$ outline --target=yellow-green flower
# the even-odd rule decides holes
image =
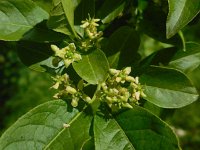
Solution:
[[[69,45],[61,49],[60,49],[55,45],[51,45],[52,50],[55,52],[55,56],[60,58],[62,59],[64,63],[66,68],[72,63],[75,61],[78,61],[82,59],[81,55],[77,52],[76,51],[76,47],[74,43],[70,43]]]

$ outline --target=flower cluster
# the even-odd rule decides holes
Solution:
[[[83,51],[88,51],[88,49],[89,49],[95,45],[98,46],[98,43],[101,39],[102,34],[103,36],[103,32],[101,31],[98,32],[97,28],[99,25],[100,24],[96,23],[100,21],[100,19],[96,19],[92,18],[89,15],[89,19],[87,19],[83,21],[82,20],[82,25],[80,27],[84,29],[85,33],[85,39],[82,40],[81,45],[81,47],[85,50]]]
[[[99,33],[97,30],[97,26],[98,26],[100,25],[96,23],[100,21],[100,19],[94,19],[89,17],[89,19],[87,19],[81,22],[82,24],[80,27],[84,28],[87,35],[90,39],[95,39],[101,36],[102,36],[102,32],[100,31]]]
[[[75,61],[78,61],[82,59],[81,55],[77,52],[76,51],[76,47],[74,43],[70,43],[69,45],[61,49],[60,49],[55,45],[51,45],[51,49],[55,52],[55,56],[58,57],[63,60],[64,64],[65,64],[66,68],[72,63]]]
[[[128,108],[132,108],[132,105],[137,104],[141,97],[145,97],[142,87],[139,82],[139,78],[130,76],[129,75],[131,71],[131,67],[126,67],[126,68],[122,70],[110,69],[110,75],[106,82],[102,83],[101,88],[101,101],[106,102],[110,108],[114,111],[115,111],[124,107]]]
[[[87,102],[88,102],[92,99],[90,97],[83,93],[82,88],[75,87],[67,74],[63,74],[62,76],[57,75],[56,77],[52,77],[55,83],[54,84],[52,87],[53,89],[57,89],[60,91],[54,95],[54,99],[55,98],[59,99],[57,98],[67,97],[67,99],[71,99],[71,104],[73,107],[77,107],[78,106],[78,102],[81,98],[82,99]],[[82,85],[83,87],[83,84],[81,81]],[[80,85],[79,83],[79,87],[81,87]]]

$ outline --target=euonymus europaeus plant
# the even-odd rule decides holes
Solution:
[[[181,29],[194,19],[199,19],[200,0],[185,0],[179,1],[167,0],[64,0],[0,0],[0,40],[9,42],[13,41],[16,46],[18,56],[23,63],[33,70],[49,73],[52,77],[52,86],[49,90],[55,90],[55,96],[47,102],[36,107],[20,118],[0,137],[0,150],[38,150],[43,149],[54,150],[77,150],[81,149],[88,150],[125,150],[129,149],[144,150],[172,150],[181,149],[177,138],[170,126],[160,119],[160,112],[165,108],[172,109],[186,106],[197,100],[199,95],[191,77],[192,73],[200,68],[200,44],[192,42],[187,43]],[[144,34],[160,42],[162,48],[158,51],[153,50],[151,55],[147,54],[144,47]]]

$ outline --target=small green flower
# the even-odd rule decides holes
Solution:
[[[79,98],[77,97],[73,97],[71,103],[71,104],[73,107],[77,107],[78,105]]]
[[[51,88],[58,89],[60,85],[64,84],[68,84],[69,82],[69,76],[66,74],[61,75],[63,76],[57,75],[56,77],[52,77],[52,79],[53,79],[55,83]]]
[[[92,18],[89,16],[89,19],[87,19],[81,22],[82,24],[80,27],[84,29],[87,35],[90,39],[94,39],[99,38],[102,36],[102,32],[100,31],[99,33],[97,30],[97,26],[100,26],[98,25],[100,24],[96,23],[100,21],[100,19],[96,19]]]
[[[79,100],[81,99],[88,103],[88,102],[92,101],[90,100],[92,99],[83,92],[83,87],[84,85],[83,80],[80,80],[78,86],[77,84],[77,88],[74,84],[73,86],[73,82],[70,80],[68,75],[66,74],[62,74],[64,75],[57,75],[56,77],[52,77],[55,83],[54,84],[51,88],[58,90],[58,91],[53,97],[57,99],[62,98],[66,98],[71,100],[71,104],[73,107],[77,107],[78,105]]]
[[[70,86],[67,86],[65,90],[69,93],[73,95],[73,94],[77,93],[77,90],[74,88]]]
[[[70,43],[69,45],[61,49],[60,49],[55,45],[51,45],[51,49],[55,52],[55,56],[60,58],[62,59],[64,63],[66,68],[72,63],[76,61],[78,61],[82,59],[81,55],[77,52],[76,53],[76,48],[74,43]]]

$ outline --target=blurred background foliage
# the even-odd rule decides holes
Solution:
[[[51,84],[51,79],[49,75],[45,73],[41,73],[33,71],[29,69],[20,62],[16,54],[15,43],[4,42],[0,42],[0,47],[1,51],[0,56],[0,109],[0,135],[3,132],[21,116],[28,111],[39,104],[52,99],[53,92],[50,88],[52,83]]]
[[[0,41],[0,135],[12,124],[22,115],[34,107],[46,101],[52,100],[53,91],[50,89],[52,82],[50,75],[33,71],[24,66],[19,60],[16,53],[16,43],[12,42],[8,42]],[[179,137],[181,145],[184,150],[199,150],[200,146],[200,115],[199,110],[200,106],[200,102],[199,100],[194,103],[180,109],[163,111],[167,117],[163,117],[164,121],[165,120],[172,126]],[[164,48],[170,47],[170,45],[159,42],[148,36],[144,34],[141,37],[140,53],[143,58],[149,55],[154,52]],[[197,16],[183,31],[186,41],[191,41],[195,42],[200,43],[200,16]],[[189,76],[200,93],[200,66],[188,75]]]

